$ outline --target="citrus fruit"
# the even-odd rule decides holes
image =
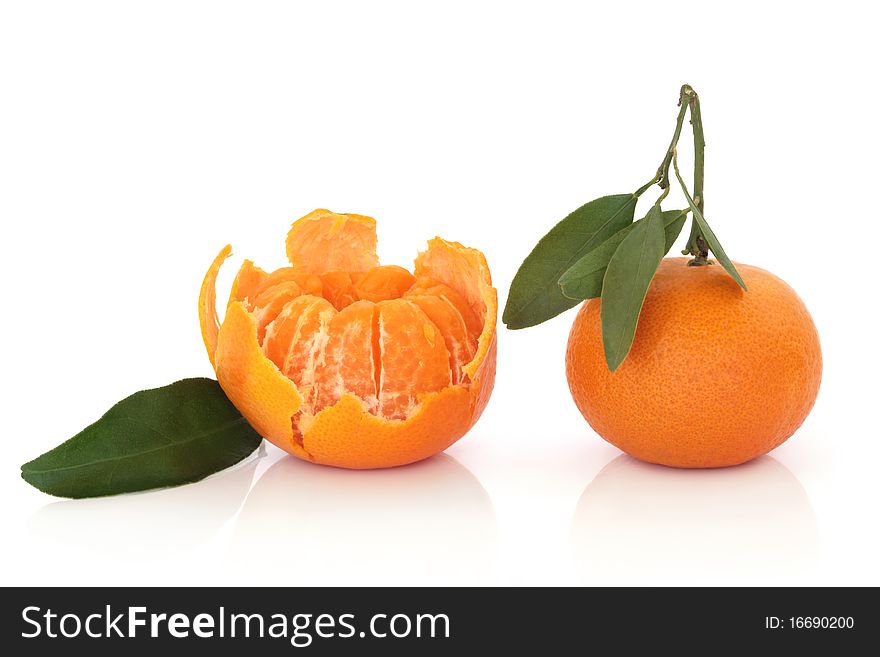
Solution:
[[[215,284],[219,268],[232,251],[228,245],[220,252],[205,277],[198,304],[204,341],[219,382],[228,397],[261,435],[296,457],[322,464],[359,469],[397,466],[420,460],[442,451],[466,433],[478,419],[491,394],[495,373],[497,297],[485,258],[480,251],[438,238],[430,239],[427,250],[417,256],[413,273],[396,266],[380,265],[376,253],[376,223],[371,217],[317,210],[294,222],[285,245],[291,265],[269,273],[246,260],[236,276],[222,324],[217,315]]]
[[[610,372],[603,354],[600,299],[588,299],[579,310],[569,335],[565,367],[571,393],[581,413],[599,435],[628,454],[645,461],[679,467],[715,467],[735,465],[769,452],[790,437],[806,418],[815,401],[821,380],[822,362],[818,333],[804,304],[787,284],[762,268],[735,264],[749,291],[745,292],[718,265],[688,266],[688,258],[664,258],[648,289],[629,356],[615,372]]]

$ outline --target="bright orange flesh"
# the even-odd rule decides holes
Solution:
[[[366,301],[356,301],[337,313],[330,321],[328,339],[321,362],[316,367],[316,388],[313,407],[322,409],[337,403],[345,393],[355,395],[370,413],[376,413],[379,408],[376,381],[376,364],[374,360],[374,320],[377,310],[373,303]]]
[[[224,391],[249,421],[266,438],[295,455],[315,462],[351,468],[391,467],[426,458],[448,447],[472,426],[486,405],[494,382],[497,297],[482,253],[435,237],[417,260],[414,274],[398,266],[380,266],[375,255],[375,222],[367,217],[317,210],[292,224],[286,247],[293,266],[267,273],[245,260],[233,285],[226,318],[221,326],[213,306],[216,272],[229,253],[228,246],[218,257],[207,274],[200,298],[200,316],[205,343]]]
[[[361,274],[338,271],[325,273],[320,276],[323,286],[323,296],[334,305],[337,310],[341,310],[358,300],[358,296],[354,286]]]
[[[822,361],[818,335],[809,313],[794,291],[776,276],[754,266],[736,265],[749,290],[744,293],[719,265],[688,267],[686,258],[666,258],[662,262],[647,294],[630,354],[617,371],[611,374],[605,362],[601,339],[600,300],[589,300],[581,307],[570,333],[566,359],[568,383],[579,410],[598,434],[632,456],[650,462],[679,467],[717,467],[739,464],[769,452],[790,437],[805,419],[816,399],[821,379]]]
[[[376,246],[377,242],[374,219],[356,214],[338,214],[322,209],[318,209],[296,221],[289,232],[286,244],[287,256],[293,266],[302,271],[317,274],[335,271],[362,272],[377,266]]]
[[[387,265],[373,268],[364,273],[354,284],[355,293],[359,299],[376,302],[386,300],[399,299],[415,282],[414,276],[404,268],[394,265]]]

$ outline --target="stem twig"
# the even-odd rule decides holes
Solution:
[[[664,190],[669,189],[669,173],[670,167],[682,129],[685,116],[689,105],[681,100],[685,97],[683,89],[679,102],[680,109],[674,134],[669,147],[663,160],[656,173],[655,182]]]
[[[704,209],[704,162],[705,142],[698,93],[686,83],[681,89],[680,96],[680,104],[690,108],[694,145],[694,163],[693,200],[702,215]],[[708,248],[705,240],[696,222],[693,220],[686,248],[684,253],[694,255],[694,260],[689,264],[696,265],[703,265],[708,264]]]

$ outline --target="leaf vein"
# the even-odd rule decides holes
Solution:
[[[45,469],[22,468],[22,472],[33,474],[45,474],[65,471],[88,467],[104,463],[117,462],[143,456],[151,453],[173,449],[176,447],[186,445],[212,436],[238,424],[246,423],[245,418],[240,417],[206,431],[176,442],[122,455],[93,460],[82,463]],[[166,438],[166,435],[152,427],[143,425]],[[121,417],[117,419],[125,419],[134,420],[134,418],[126,417]]]

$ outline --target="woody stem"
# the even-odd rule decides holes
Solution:
[[[694,163],[693,196],[694,202],[702,215],[704,208],[704,164],[705,142],[698,94],[691,86],[686,84],[682,86],[680,97],[680,105],[689,107],[690,111],[694,143]],[[696,265],[708,264],[708,248],[705,240],[696,222],[693,220],[685,252],[694,256],[694,260],[689,264]]]

